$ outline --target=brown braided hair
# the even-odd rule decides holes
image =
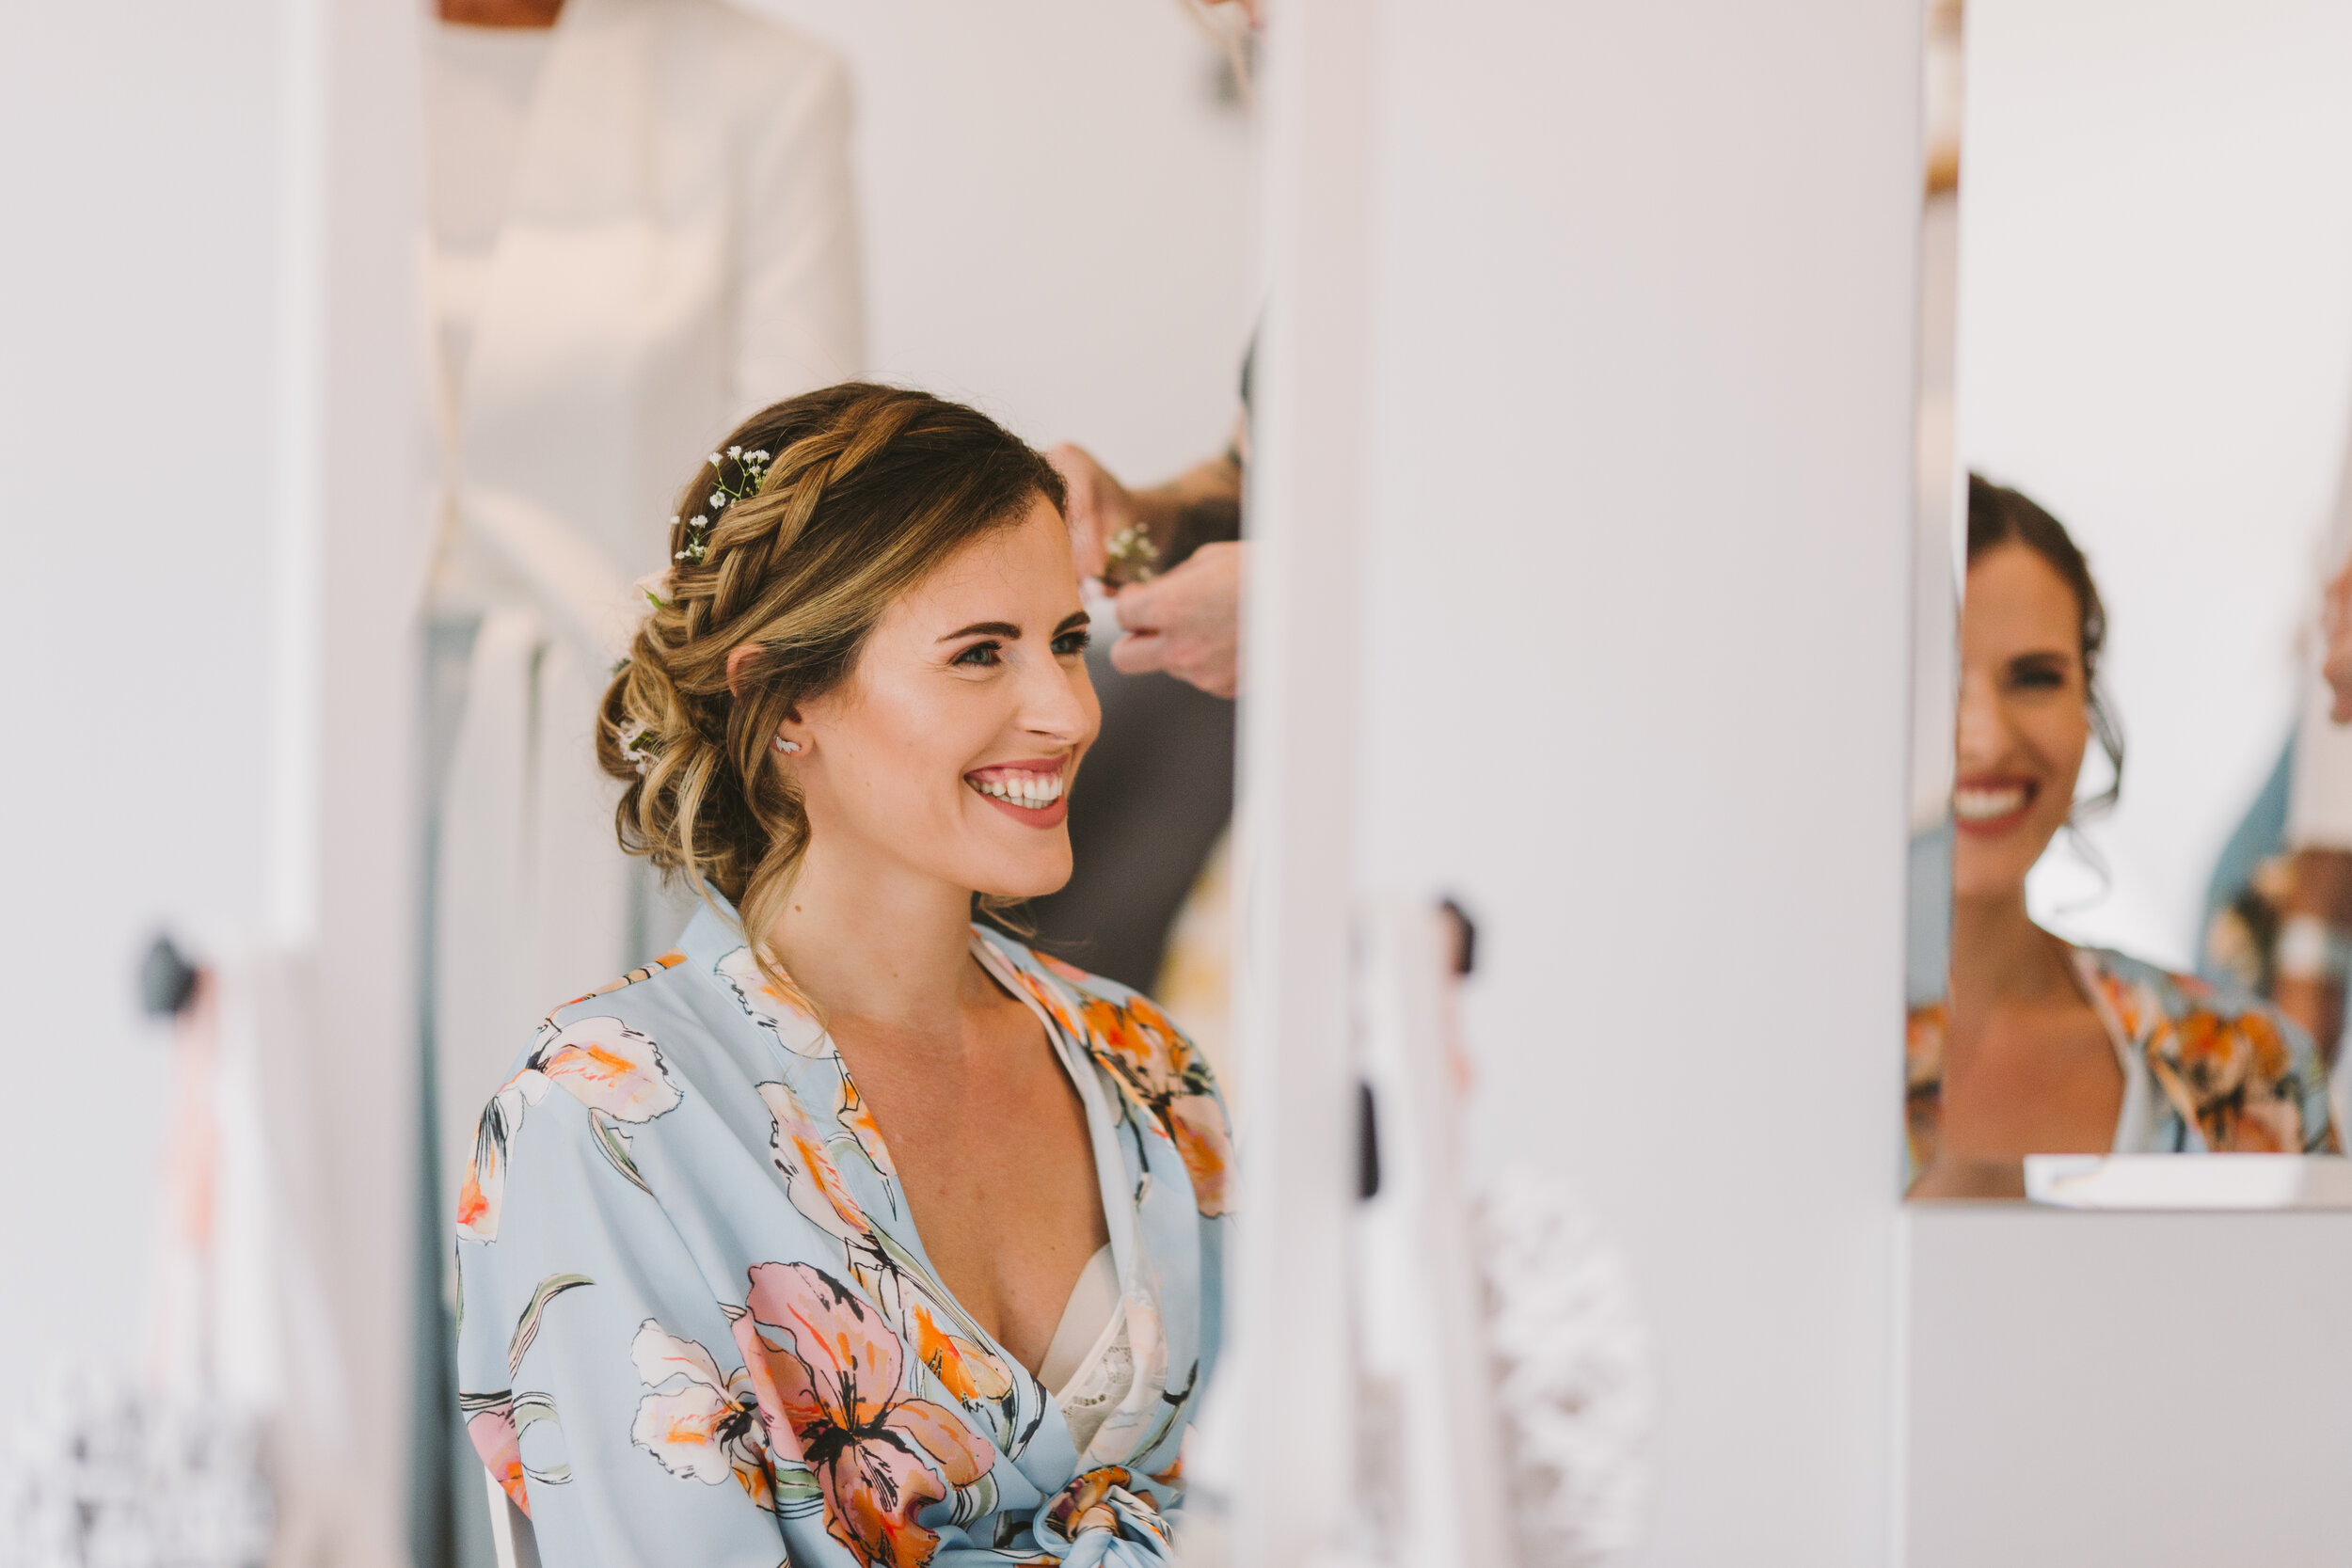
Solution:
[[[708,897],[713,890],[732,902],[762,969],[772,967],[761,940],[783,910],[809,840],[809,821],[785,770],[770,765],[771,738],[802,703],[831,691],[850,675],[867,638],[889,606],[969,542],[1019,521],[1037,497],[1065,507],[1064,483],[1043,457],[979,411],[918,391],[850,382],[773,404],[741,423],[685,486],[672,535],[673,571],[603,697],[596,736],[599,765],[626,786],[615,816],[620,845]],[[771,454],[755,489],[737,452]],[[758,649],[738,673],[739,692],[729,689],[729,656],[745,644]],[[713,517],[708,499],[743,491]]]

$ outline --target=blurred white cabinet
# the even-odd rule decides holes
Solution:
[[[2308,1566],[2352,1562],[2352,1214],[2090,1214],[1988,1206],[1922,1209],[1909,1213],[1908,1568],[2084,1568],[2088,1564]]]

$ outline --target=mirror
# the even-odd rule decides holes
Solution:
[[[1923,273],[1904,1191],[1916,1199],[2022,1197],[2027,1154],[2334,1151],[2328,1083],[2352,953],[2352,733],[2328,718],[2321,590],[2352,551],[2346,436],[2352,426],[2352,8],[2290,0],[2145,8],[2089,0],[1948,0],[1931,8],[1928,34],[1930,126]]]

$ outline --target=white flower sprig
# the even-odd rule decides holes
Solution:
[[[641,778],[645,776],[655,757],[655,749],[647,745],[648,728],[641,721],[633,721],[620,731],[619,737],[622,752]]]
[[[685,546],[675,553],[675,560],[694,565],[703,564],[707,551],[708,532],[730,504],[755,495],[766,478],[772,457],[765,449],[746,452],[739,446],[730,446],[724,453],[711,452],[707,460],[717,484],[707,499],[707,511],[685,521]],[[671,517],[672,528],[679,526],[680,517]],[[735,470],[732,482],[726,475],[730,466]]]

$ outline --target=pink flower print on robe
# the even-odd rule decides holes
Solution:
[[[772,1117],[771,1156],[793,1207],[818,1227],[844,1242],[844,1263],[880,1305],[886,1321],[916,1347],[918,1355],[960,1401],[983,1402],[1002,1400],[1012,1387],[1010,1370],[980,1342],[961,1316],[949,1307],[919,1262],[868,1217],[851,1192],[833,1150],[838,1147],[848,1158],[866,1157],[887,1184],[889,1173],[879,1130],[845,1077],[841,1083],[842,1105],[831,1118],[810,1117],[789,1087],[777,1082],[757,1085]]]
[[[882,1318],[841,1283],[806,1263],[753,1265],[746,1306],[734,1323],[772,1454],[797,1457],[814,1472],[824,1500],[828,1530],[866,1568],[922,1568],[936,1552],[938,1534],[918,1522],[923,1509],[978,1481],[993,1465],[996,1450],[949,1408],[905,1393],[901,1342]]]
[[[818,1019],[814,1006],[787,976],[780,980],[762,971],[750,948],[744,945],[724,956],[715,964],[715,973],[734,993],[745,1013],[792,1053],[816,1060],[836,1055],[833,1041]]]
[[[830,1146],[839,1133],[837,1119],[833,1129],[806,1114],[789,1087],[780,1083],[762,1083],[756,1088],[771,1116],[771,1152],[776,1169],[785,1179],[787,1198],[803,1216],[824,1231],[856,1247],[867,1244],[874,1227],[851,1192]]]
[[[466,1423],[467,1434],[479,1458],[516,1509],[528,1519],[531,1511],[511,1396],[469,1415]]]
[[[456,1226],[460,1237],[485,1243],[496,1239],[502,1202],[508,1148],[529,1107],[541,1101],[551,1087],[561,1086],[587,1108],[599,1151],[624,1178],[644,1190],[647,1185],[631,1159],[623,1124],[644,1124],[680,1104],[682,1093],[671,1080],[655,1041],[611,1017],[593,1017],[545,1031],[524,1065],[485,1108],[477,1130],[476,1147],[460,1190]]]

